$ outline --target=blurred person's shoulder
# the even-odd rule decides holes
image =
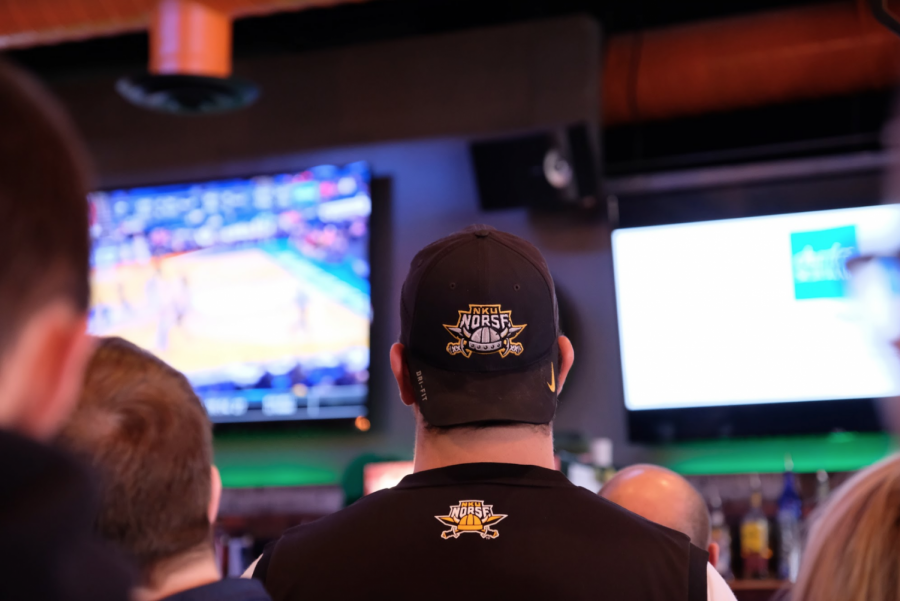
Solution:
[[[0,541],[0,598],[7,600],[22,599],[73,600],[90,599],[98,601],[125,600],[132,582],[132,573],[123,560],[93,538],[94,497],[90,478],[82,466],[63,452],[8,431],[0,430]]]
[[[159,601],[272,601],[262,585],[258,580],[250,580],[242,578],[233,578],[227,577],[214,582],[181,591]]]
[[[726,581],[711,564],[707,564],[707,597],[708,601],[737,601],[734,593]],[[781,597],[777,592],[771,599],[771,601],[789,601],[789,597]]]

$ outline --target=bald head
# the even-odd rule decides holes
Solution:
[[[616,474],[600,491],[601,496],[651,521],[681,532],[688,535],[694,545],[706,550],[710,543],[710,518],[705,501],[689,482],[674,472],[658,466],[643,464],[639,464],[624,469]]]

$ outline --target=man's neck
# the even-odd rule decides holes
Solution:
[[[210,551],[205,551],[200,553],[196,552],[168,560],[162,565],[158,567],[157,572],[161,574],[153,586],[140,586],[135,589],[132,596],[132,601],[159,601],[174,594],[215,582],[222,578],[216,564],[214,554]]]
[[[555,469],[552,435],[549,428],[542,428],[525,425],[475,429],[456,429],[441,433],[430,432],[420,424],[417,429],[414,468],[415,472],[468,463],[504,463],[539,466],[549,469]]]

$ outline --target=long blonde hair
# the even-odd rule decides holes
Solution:
[[[797,582],[793,588],[791,596],[792,601],[900,601],[900,454],[895,454],[855,475],[836,491],[814,518]]]

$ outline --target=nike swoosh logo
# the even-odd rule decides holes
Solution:
[[[552,362],[551,365],[551,382],[547,384],[550,391],[554,393],[556,392],[555,375],[555,374]]]

